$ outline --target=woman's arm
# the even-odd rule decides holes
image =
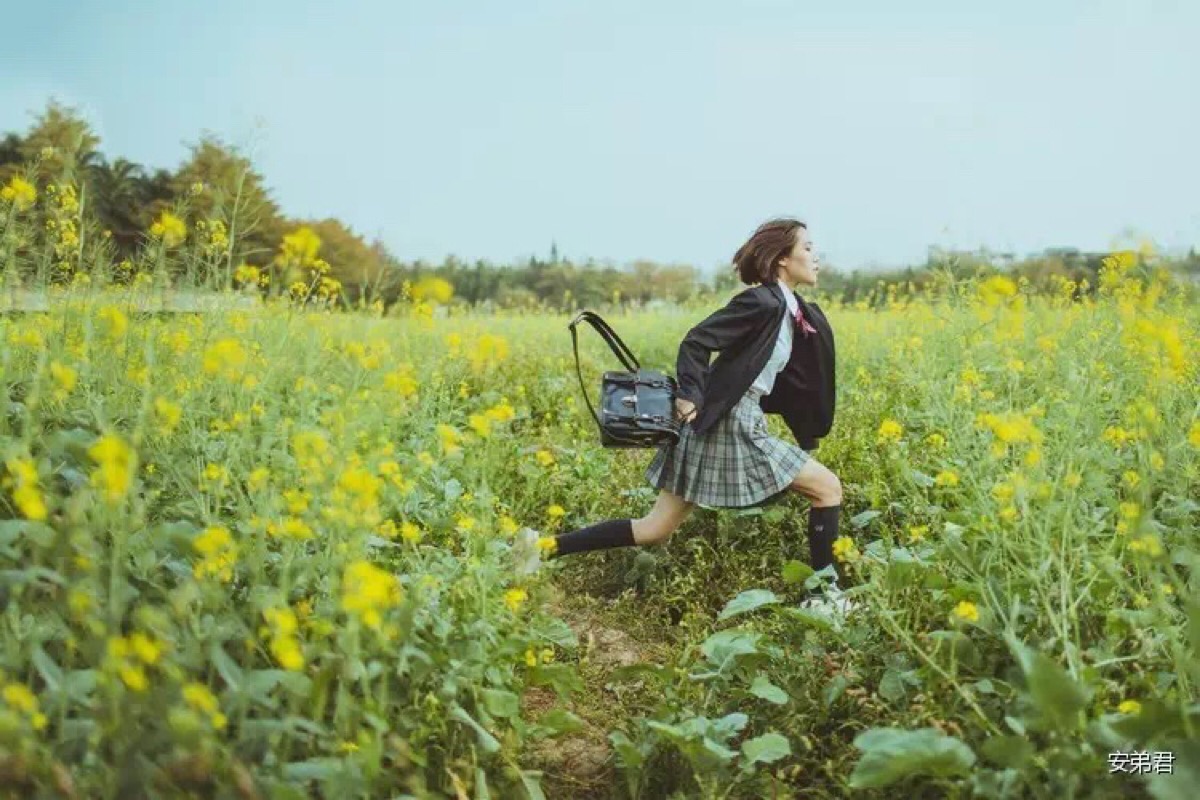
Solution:
[[[756,322],[764,311],[752,286],[735,296],[723,307],[689,330],[679,347],[676,369],[678,388],[677,395],[699,406],[703,396],[711,352],[724,350],[737,344],[755,329]]]

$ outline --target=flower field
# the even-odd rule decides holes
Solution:
[[[431,315],[425,302],[347,313],[308,309],[278,297],[257,310],[168,315],[132,312],[126,294],[78,289],[42,313],[0,316],[0,781],[20,796],[423,797],[1075,797],[1188,797],[1200,770],[1200,609],[1195,572],[1200,545],[1200,316],[1194,298],[1118,254],[1108,261],[1097,297],[1035,296],[1004,276],[951,287],[935,297],[892,296],[881,310],[823,301],[838,340],[838,416],[816,456],[842,478],[845,496],[837,555],[849,571],[858,612],[841,624],[801,610],[806,504],[798,498],[743,512],[699,508],[666,546],[571,555],[526,576],[514,570],[509,546],[523,525],[551,535],[607,518],[645,515],[656,493],[641,480],[650,451],[604,451],[580,397],[564,314]],[[721,299],[691,309],[606,314],[646,364],[672,369],[679,338]],[[654,656],[598,670],[581,613],[593,626],[621,630]],[[1172,753],[1174,771],[1112,771],[1110,752]],[[600,768],[584,777],[559,755],[586,737],[604,754]],[[589,382],[612,363],[597,336],[581,350]]]

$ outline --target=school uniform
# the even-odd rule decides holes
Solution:
[[[680,345],[676,367],[677,396],[695,403],[698,413],[692,421],[683,424],[677,444],[660,446],[644,476],[656,488],[677,494],[687,501],[711,507],[743,507],[757,505],[787,489],[820,440],[831,429],[835,408],[835,349],[832,329],[820,308],[775,281],[749,287],[689,331]],[[797,441],[795,445],[768,434],[766,413],[780,413]],[[720,356],[710,364],[710,355],[717,350]]]

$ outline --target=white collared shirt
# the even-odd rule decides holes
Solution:
[[[786,366],[791,355],[796,315],[799,309],[798,301],[792,291],[784,287],[784,293],[788,308],[788,313],[784,315],[776,341],[774,349],[765,367],[752,384],[753,389],[760,390],[763,395],[770,394],[777,376]]]

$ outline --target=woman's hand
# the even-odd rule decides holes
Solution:
[[[695,406],[691,401],[677,397],[675,402],[676,412],[681,423],[685,423],[691,421],[696,417],[698,413]]]

